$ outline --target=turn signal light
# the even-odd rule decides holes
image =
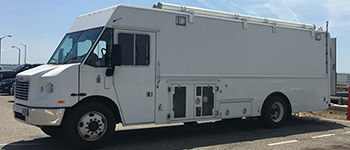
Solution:
[[[59,99],[58,104],[62,104],[66,102],[64,100],[60,100]]]

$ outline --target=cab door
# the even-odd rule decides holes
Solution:
[[[113,42],[114,29],[110,28],[106,28],[101,35],[84,63],[80,65],[79,74],[79,95],[79,100],[83,100],[84,98],[97,96],[101,96],[106,97],[112,100],[117,103],[116,93],[113,87],[113,76],[106,76],[105,73],[107,69],[111,67],[110,60],[110,55],[114,43]]]
[[[116,29],[114,32],[114,43],[119,44],[121,47],[122,55],[121,66],[116,67],[114,75],[114,85],[124,118],[126,124],[153,123],[155,120],[155,81],[156,77],[155,72],[155,39],[156,33],[151,32],[147,32],[127,30],[120,30]]]

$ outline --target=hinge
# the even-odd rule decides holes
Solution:
[[[245,30],[247,30],[248,26],[247,18],[244,18],[243,21],[242,28]]]
[[[168,92],[171,92],[171,87],[168,87]]]
[[[277,25],[274,21],[274,23],[272,23],[272,32],[275,33],[277,32]]]
[[[314,30],[311,30],[310,35],[312,37],[316,36],[315,35],[315,34]]]
[[[194,17],[194,11],[193,10],[189,10],[188,14],[189,12],[189,20],[188,18],[189,23],[194,23],[193,19]]]
[[[218,116],[219,112],[217,111],[215,111],[215,116]]]

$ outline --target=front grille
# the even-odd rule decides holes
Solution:
[[[15,85],[15,97],[22,100],[28,100],[28,94],[29,86],[29,82],[27,81],[28,82],[17,81]]]

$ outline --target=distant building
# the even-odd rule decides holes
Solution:
[[[0,66],[4,67],[3,68],[3,70],[11,70],[18,65],[12,64],[1,64]]]

